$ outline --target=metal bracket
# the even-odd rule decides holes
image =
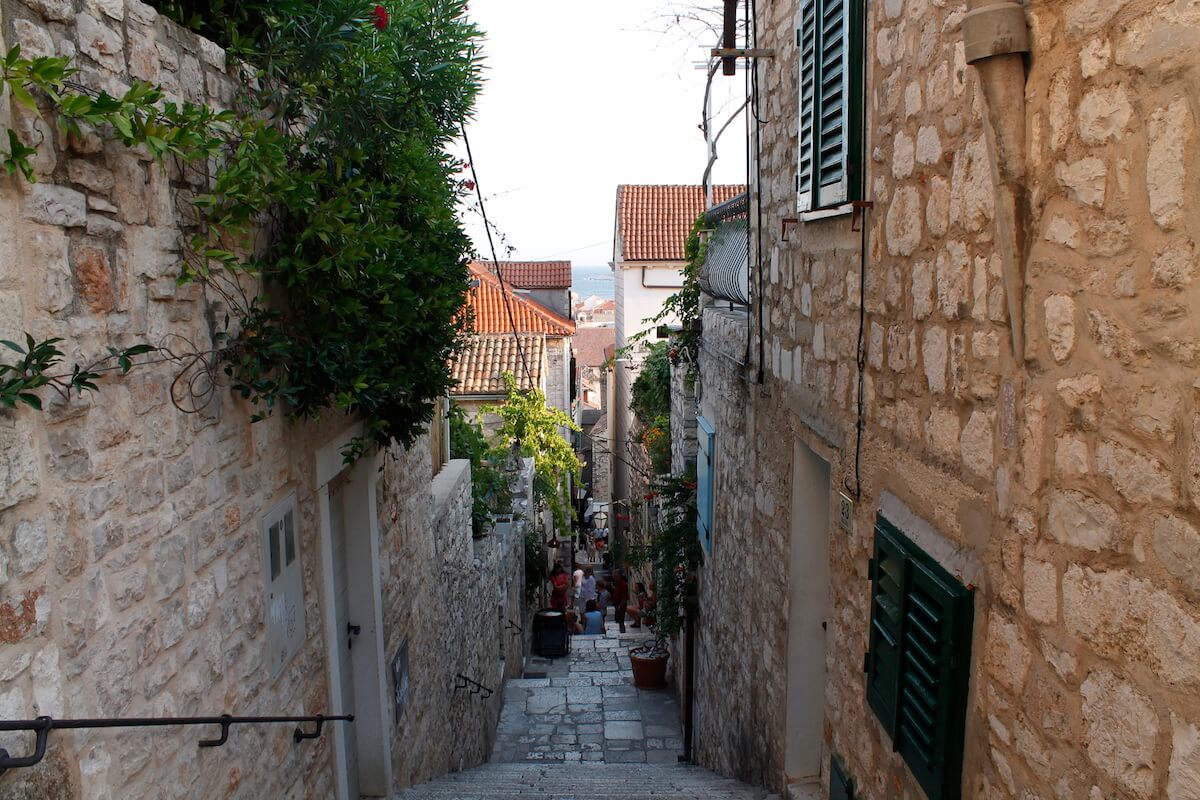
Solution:
[[[781,220],[781,240],[785,242],[789,240],[787,234],[787,226],[790,224],[800,224],[800,219],[796,217],[786,217]]]
[[[862,231],[860,225],[864,210],[873,209],[874,204],[873,201],[855,200],[850,202],[852,207],[851,231]]]
[[[775,51],[773,48],[714,48],[710,51],[710,55],[715,58],[775,58]]]
[[[36,719],[40,726],[35,728],[35,746],[34,751],[30,756],[18,757],[11,756],[6,749],[0,747],[0,775],[4,774],[9,768],[21,768],[35,766],[43,759],[46,751],[48,737],[51,727],[51,717],[43,716]]]
[[[304,732],[302,725],[297,725],[293,735],[294,742],[298,743],[304,740],[317,738],[321,735],[324,723],[326,720],[323,715],[318,715],[314,721],[315,726],[312,732]],[[353,715],[348,715],[348,721],[353,722]]]
[[[205,739],[198,742],[198,747],[219,747],[225,744],[228,738],[231,721],[231,715],[224,714],[220,723],[221,729],[219,738],[215,739]]]

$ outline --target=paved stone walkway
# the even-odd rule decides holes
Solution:
[[[610,632],[603,636],[572,636],[572,652],[564,658],[546,659],[534,656],[526,658],[526,675],[543,672],[546,677],[528,677],[508,681],[491,762],[577,762],[675,764],[683,746],[678,705],[670,689],[647,690],[634,687],[628,653],[630,648],[653,637],[648,631],[631,629],[625,634],[617,634],[615,624],[609,623]]]

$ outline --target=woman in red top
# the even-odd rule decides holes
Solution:
[[[552,585],[551,600],[550,598],[551,607],[558,610],[565,610],[567,603],[567,590],[570,579],[561,565],[556,565],[553,570],[550,576],[550,581]]]

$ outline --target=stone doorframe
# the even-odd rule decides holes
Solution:
[[[337,800],[360,800],[349,796],[345,724],[355,725],[359,770],[359,790],[362,797],[388,797],[392,796],[391,719],[384,651],[379,527],[374,488],[384,455],[380,452],[362,458],[352,467],[345,466],[341,452],[344,446],[363,431],[361,423],[355,423],[316,452],[316,484],[319,507],[322,603],[329,704],[332,714],[355,714],[354,723],[331,723],[334,746],[334,780]],[[346,548],[350,609],[362,631],[354,638],[354,673],[355,709],[342,709],[339,639],[348,633],[335,630],[333,551],[330,511],[330,481],[345,473],[345,530],[367,530],[367,536],[347,537]]]

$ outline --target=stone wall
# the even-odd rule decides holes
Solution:
[[[751,388],[745,411],[734,394],[715,415],[730,424],[745,414],[747,455],[735,484],[719,484],[718,505],[739,513],[752,538],[723,537],[703,576],[704,653],[698,749],[702,763],[777,787],[783,781],[788,547],[792,441],[798,439],[831,461],[834,486],[856,497],[853,533],[831,535],[826,749],[844,760],[863,799],[922,794],[863,698],[862,657],[867,645],[872,522],[885,496],[893,496],[978,567],[964,774],[964,797],[1195,797],[1200,758],[1197,748],[1200,614],[1192,576],[1200,549],[1196,375],[1196,246],[1200,222],[1184,210],[1200,202],[1196,86],[1200,12],[1180,2],[1029,2],[1032,48],[1025,91],[1028,252],[1024,267],[1025,352],[1014,354],[997,235],[994,189],[979,74],[964,61],[958,22],[966,8],[952,0],[898,0],[868,5],[867,176],[866,252],[849,215],[802,221],[780,239],[781,219],[795,215],[796,2],[759,3],[758,44],[777,53],[759,66],[763,96],[761,272],[752,268],[753,288],[765,299],[764,382]],[[859,311],[865,312],[864,434],[857,459]],[[743,653],[739,664],[709,664],[731,650]],[[721,570],[739,575],[741,591],[721,581]],[[703,380],[725,386],[702,362]],[[705,384],[704,401],[725,395]]]
[[[401,453],[385,467],[379,486],[385,606],[386,652],[389,661],[407,642],[410,676],[408,709],[395,721],[392,753],[397,787],[405,787],[485,762],[490,754],[505,680],[521,674],[523,649],[520,631],[506,626],[508,619],[521,626],[524,613],[524,519],[501,524],[481,539],[472,540],[470,514],[470,463],[464,460],[452,460],[429,484],[419,466]],[[518,512],[531,507],[532,471],[527,465],[518,481]],[[454,688],[459,673],[497,691],[489,698]]]
[[[184,413],[171,402],[177,366],[162,362],[103,377],[98,392],[65,402],[46,391],[47,411],[0,410],[0,718],[329,713],[329,707],[316,453],[353,421],[331,418],[318,425],[288,422],[281,414],[251,425],[252,409],[220,388],[198,413]],[[222,308],[195,285],[176,285],[183,220],[173,190],[186,189],[141,152],[125,150],[99,131],[64,139],[4,97],[0,121],[40,140],[36,185],[11,177],[0,179],[0,339],[59,336],[69,362],[86,362],[114,348],[180,335],[207,348]],[[445,688],[458,668],[498,690],[502,676],[519,668],[519,648],[501,628],[499,607],[516,608],[512,587],[520,584],[519,536],[496,538],[473,553],[469,519],[469,478],[461,473],[432,513],[428,443],[390,454],[378,491],[388,657],[409,637],[413,685],[402,721],[436,719],[395,749],[398,779],[413,780],[486,758],[496,711],[481,712]],[[0,798],[211,797],[333,798],[332,724],[320,739],[294,744],[290,725],[235,727],[223,748],[198,749],[195,742],[216,732],[199,728],[55,732],[43,764],[0,775]],[[5,0],[0,6],[0,50],[19,42],[25,54],[76,56],[80,83],[117,93],[135,77],[161,82],[171,97],[221,105],[233,95],[221,49],[166,21],[139,1]],[[306,637],[277,678],[267,665],[261,516],[293,492],[297,508]],[[16,755],[32,749],[25,735],[5,734],[0,743]]]
[[[558,337],[547,337],[546,342],[546,376],[544,381],[546,398],[549,405],[561,410],[569,417],[573,415],[568,378],[570,371],[570,350],[567,339]]]
[[[689,374],[687,366],[672,364],[671,371],[670,424],[671,442],[671,474],[682,474],[695,462],[697,446],[695,412],[695,382]]]

